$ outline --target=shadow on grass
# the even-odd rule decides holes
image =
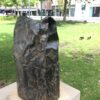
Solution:
[[[5,24],[7,25],[15,25],[15,23],[16,21],[12,22],[9,22]]]
[[[16,20],[17,18],[17,16],[11,16],[7,15],[9,16],[0,16],[0,21],[5,21]]]
[[[64,21],[66,22],[62,21],[57,21],[57,26],[70,25],[75,25],[81,23],[86,24],[88,22],[84,22],[72,21]]]
[[[100,85],[98,81],[99,80],[100,72],[98,71],[100,63],[96,64],[98,63],[95,62],[100,60],[100,58],[93,58],[92,63],[91,61],[85,62],[87,61],[86,58],[90,58],[85,55],[88,55],[84,53],[84,54],[80,54],[80,53],[75,56],[67,56],[64,52],[60,52],[59,56],[60,60],[59,59],[60,67],[61,80],[70,85],[80,90],[81,92],[81,100],[97,100],[97,96],[99,98],[98,100],[100,99],[99,92],[100,94]],[[84,55],[84,57],[82,56]]]

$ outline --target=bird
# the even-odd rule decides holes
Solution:
[[[90,40],[91,38],[91,36],[87,37],[87,40]]]
[[[83,40],[85,38],[82,36],[78,39]]]

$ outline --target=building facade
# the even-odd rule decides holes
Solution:
[[[73,0],[71,0],[75,2],[71,3],[69,10],[69,16],[72,17],[78,17],[76,18],[81,17],[100,17],[100,0],[75,0],[77,1]]]

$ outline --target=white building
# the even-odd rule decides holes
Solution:
[[[37,9],[40,10],[40,14],[39,15],[41,14],[41,8],[42,8],[42,14],[44,16],[48,15],[47,11],[48,12],[48,10],[51,10],[51,13],[53,13],[51,14],[52,16],[58,16],[58,15],[61,15],[59,14],[60,13],[59,5],[58,5],[58,0],[44,0],[44,1],[42,1],[42,5],[41,5],[41,2],[39,0],[37,5]],[[42,7],[41,7],[42,6]]]
[[[75,18],[82,17],[100,17],[100,0],[84,0],[84,2],[83,2],[80,0],[76,0],[76,3],[75,0],[71,0],[73,1],[75,1],[71,3],[69,10],[69,16],[72,17],[77,17]]]
[[[92,17],[91,18],[95,17],[100,18],[100,0],[71,0],[71,3],[67,5],[67,16],[77,18],[88,18]],[[57,16],[61,16],[63,12],[61,8],[62,6],[63,8],[64,0],[61,0],[61,3],[58,3],[58,0],[43,0],[42,3],[42,11],[41,8],[41,4],[40,0],[37,0],[37,2],[35,6],[33,7],[35,8],[31,7],[30,6],[30,10],[29,8],[24,8],[14,9],[14,10],[16,14],[16,15],[20,15],[24,12],[28,13],[26,14],[35,15],[41,15],[42,13],[42,16],[47,16],[48,14],[48,10],[51,10],[50,14],[51,12],[52,14],[50,15]]]

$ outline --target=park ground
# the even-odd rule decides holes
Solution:
[[[100,24],[90,23],[86,23],[68,22],[57,22],[57,26],[59,38],[59,56],[60,74],[61,80],[70,85],[80,90],[81,92],[81,100],[100,100]],[[8,19],[10,20],[0,21],[0,85],[1,87],[5,85],[9,84],[15,81],[16,81],[16,71],[15,64],[13,58],[13,49],[12,51],[13,45],[13,33],[15,22],[15,20],[14,20]]]

